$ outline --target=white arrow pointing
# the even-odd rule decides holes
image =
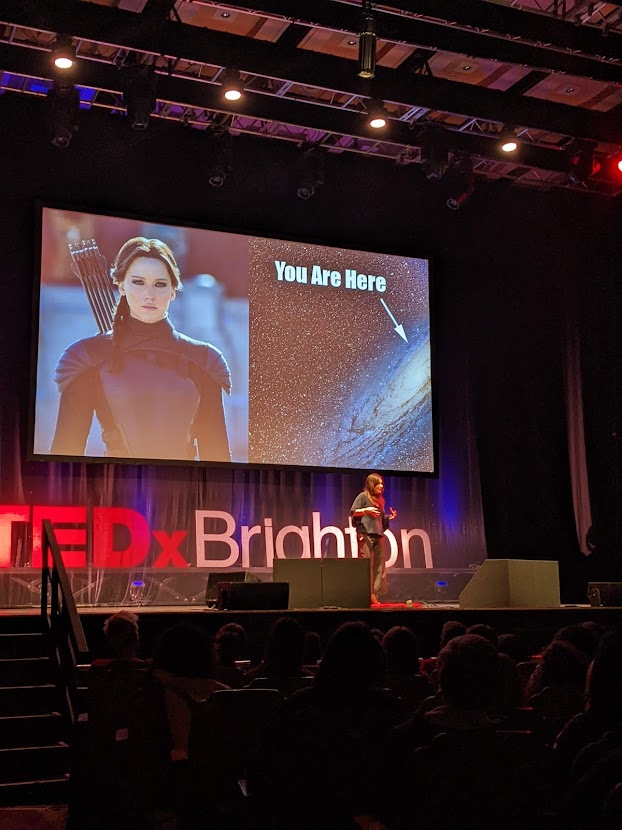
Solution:
[[[406,335],[402,324],[398,324],[396,319],[388,307],[385,301],[381,299],[381,303],[394,324],[394,330],[405,342],[409,342]]]

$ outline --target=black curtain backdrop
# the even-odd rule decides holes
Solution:
[[[297,147],[238,135],[234,140],[234,171],[220,191],[207,185],[208,143],[205,136],[176,124],[154,122],[145,133],[133,133],[123,117],[83,111],[80,131],[66,151],[53,148],[46,139],[44,103],[5,93],[0,99],[0,139],[4,150],[0,171],[0,188],[4,203],[0,257],[4,301],[1,312],[2,360],[0,474],[0,505],[83,505],[90,513],[94,507],[127,506],[145,515],[151,528],[188,529],[188,549],[193,549],[194,510],[223,510],[234,516],[238,528],[272,518],[275,532],[284,525],[311,525],[311,511],[321,511],[322,525],[345,526],[350,504],[365,474],[28,462],[26,456],[37,200],[108,213],[124,212],[166,221],[319,241],[332,245],[432,257],[434,352],[439,458],[439,478],[387,477],[389,499],[401,512],[394,530],[420,528],[429,535],[436,567],[465,568],[488,557],[559,559],[565,596],[581,596],[588,571],[576,535],[569,470],[563,364],[567,331],[580,331],[587,456],[592,510],[601,548],[610,551],[607,568],[613,568],[619,548],[619,444],[616,440],[616,363],[619,359],[620,206],[617,202],[568,192],[521,190],[503,182],[479,182],[475,194],[459,213],[446,210],[441,191],[423,178],[417,166],[403,167],[363,156],[327,155],[325,186],[308,202],[296,198]],[[300,542],[292,533],[284,544],[288,555],[300,555]],[[13,557],[30,558],[13,531]],[[418,547],[413,544],[412,568],[425,565]],[[251,546],[251,566],[265,564],[260,553]],[[157,557],[161,547],[153,538],[151,557]]]

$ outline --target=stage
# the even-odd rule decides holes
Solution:
[[[539,651],[561,626],[595,619],[607,626],[622,625],[622,608],[593,608],[586,604],[561,605],[554,607],[517,607],[461,608],[457,598],[474,575],[474,569],[390,569],[387,598],[391,600],[371,607],[318,607],[319,603],[306,608],[259,610],[217,610],[217,591],[209,591],[210,573],[189,567],[185,570],[68,569],[68,576],[92,656],[98,656],[103,651],[102,626],[105,618],[123,608],[133,610],[140,617],[141,651],[146,656],[150,655],[155,641],[161,632],[175,623],[186,621],[204,627],[212,636],[225,622],[240,622],[247,630],[252,659],[259,659],[268,628],[281,615],[295,616],[307,631],[316,631],[324,643],[335,629],[345,621],[360,620],[383,632],[396,625],[410,627],[417,636],[421,656],[437,654],[441,626],[448,620],[460,620],[467,626],[477,623],[488,623],[500,633],[514,632],[522,635],[534,652]],[[0,629],[12,615],[36,616],[40,609],[41,572],[33,568],[10,568],[0,575],[0,621]],[[271,569],[253,569],[253,580],[266,584],[272,580]],[[232,572],[212,571],[210,576],[225,580]]]

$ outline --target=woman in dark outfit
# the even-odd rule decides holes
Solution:
[[[365,482],[365,489],[355,499],[351,508],[351,515],[357,531],[358,553],[359,558],[367,558],[371,560],[371,603],[378,603],[378,597],[386,592],[386,570],[383,547],[384,531],[389,527],[389,522],[397,516],[397,511],[389,507],[389,512],[385,514],[384,489],[384,482],[381,476],[377,474],[369,474]]]
[[[135,237],[122,246],[111,268],[111,276],[120,293],[111,331],[74,342],[65,351],[57,364],[55,377],[61,396],[51,453],[56,455],[83,456],[94,413],[100,423],[107,457],[231,461],[221,390],[232,391],[228,365],[221,352],[211,344],[194,340],[176,331],[168,317],[169,306],[182,286],[179,269],[171,250],[160,240]]]

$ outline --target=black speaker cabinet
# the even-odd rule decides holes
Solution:
[[[230,584],[235,583],[255,583],[260,582],[259,578],[249,571],[245,570],[237,571],[212,571],[207,576],[207,582],[205,592],[205,600],[206,604],[217,602],[219,595],[219,584],[224,583]]]
[[[288,583],[276,582],[264,582],[250,583],[238,582],[230,585],[226,602],[226,610],[284,610],[288,609],[289,587]]]
[[[622,582],[590,582],[588,585],[588,598],[589,602],[592,607],[622,607]]]

